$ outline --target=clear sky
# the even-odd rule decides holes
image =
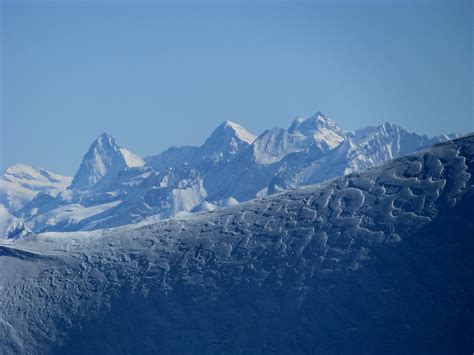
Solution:
[[[473,1],[467,1],[274,1],[181,1],[175,3],[123,1],[41,2],[3,1],[1,7],[1,106],[0,127],[1,169],[20,161],[64,174],[74,174],[91,141],[105,130],[134,153],[144,156],[158,153],[172,145],[198,145],[225,119],[233,120],[256,134],[274,126],[287,127],[296,116],[308,116],[317,111],[323,111],[348,130],[390,121],[412,131],[434,135],[445,133],[474,131],[473,102]]]

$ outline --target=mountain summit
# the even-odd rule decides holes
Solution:
[[[248,147],[255,141],[256,137],[241,126],[233,122],[226,120],[216,128],[211,135],[200,148],[202,156],[214,157],[215,160],[228,159],[244,148]]]
[[[316,114],[306,119],[299,117],[294,120],[288,131],[291,134],[300,134],[304,136],[311,136],[317,144],[319,144],[327,151],[331,150],[338,146],[341,142],[345,140],[347,132],[340,128],[335,121],[326,116],[320,112],[317,112]]]
[[[140,157],[123,148],[117,143],[115,139],[106,133],[103,133],[92,143],[81,164],[71,184],[71,189],[77,189],[81,190],[90,189],[100,182],[103,185],[114,180],[120,171],[126,168],[144,166],[144,161]]]
[[[186,146],[182,147],[171,147],[158,155],[147,158],[147,164],[158,171],[172,167],[174,168],[186,164],[191,166],[209,169],[221,164],[229,161],[240,152],[246,150],[255,141],[256,137],[238,124],[227,120],[219,125],[200,147],[195,147]]]
[[[17,212],[32,200],[37,194],[42,193],[54,196],[67,189],[71,182],[71,177],[59,175],[43,169],[24,164],[16,164],[6,169],[0,176],[0,204],[4,205],[11,213]]]

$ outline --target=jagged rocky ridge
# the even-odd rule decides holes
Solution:
[[[355,173],[316,185],[261,198],[223,209],[140,226],[129,226],[93,232],[48,233],[17,240],[0,240],[0,349],[7,353],[234,353],[466,353],[474,347],[473,275],[474,259],[473,221],[474,201],[474,134],[406,156],[360,174]]]
[[[256,137],[237,124],[227,121],[220,125],[200,147],[173,147],[156,156],[149,157],[144,160],[123,148],[111,137],[104,133],[91,146],[69,188],[64,184],[53,192],[32,190],[28,197],[19,203],[12,197],[5,206],[12,216],[23,221],[25,227],[37,232],[55,231],[91,230],[135,223],[149,219],[157,220],[191,212],[207,211],[281,191],[301,187],[352,172],[365,170],[389,160],[448,139],[453,136],[442,136],[431,139],[408,132],[395,125],[387,123],[378,127],[370,127],[354,132],[347,132],[323,114],[318,113],[307,119],[297,118],[288,129],[274,128]],[[0,196],[9,194],[14,184],[23,185],[22,181],[13,180],[13,185],[0,185]]]

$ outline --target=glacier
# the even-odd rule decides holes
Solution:
[[[6,353],[311,353],[467,353],[474,349],[474,282],[474,220],[474,134],[424,149],[361,173],[357,172],[295,190],[281,192],[213,211],[101,230],[31,234],[21,239],[0,239],[0,350]]]

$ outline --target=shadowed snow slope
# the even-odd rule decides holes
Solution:
[[[1,240],[0,245],[0,349],[8,353],[93,353],[110,354],[133,353],[374,353],[422,352],[427,353],[470,353],[474,347],[474,293],[473,190],[474,136],[467,136],[390,162],[361,174],[353,174],[317,185],[273,195],[227,208],[147,225],[89,232],[43,234],[21,240]]]

